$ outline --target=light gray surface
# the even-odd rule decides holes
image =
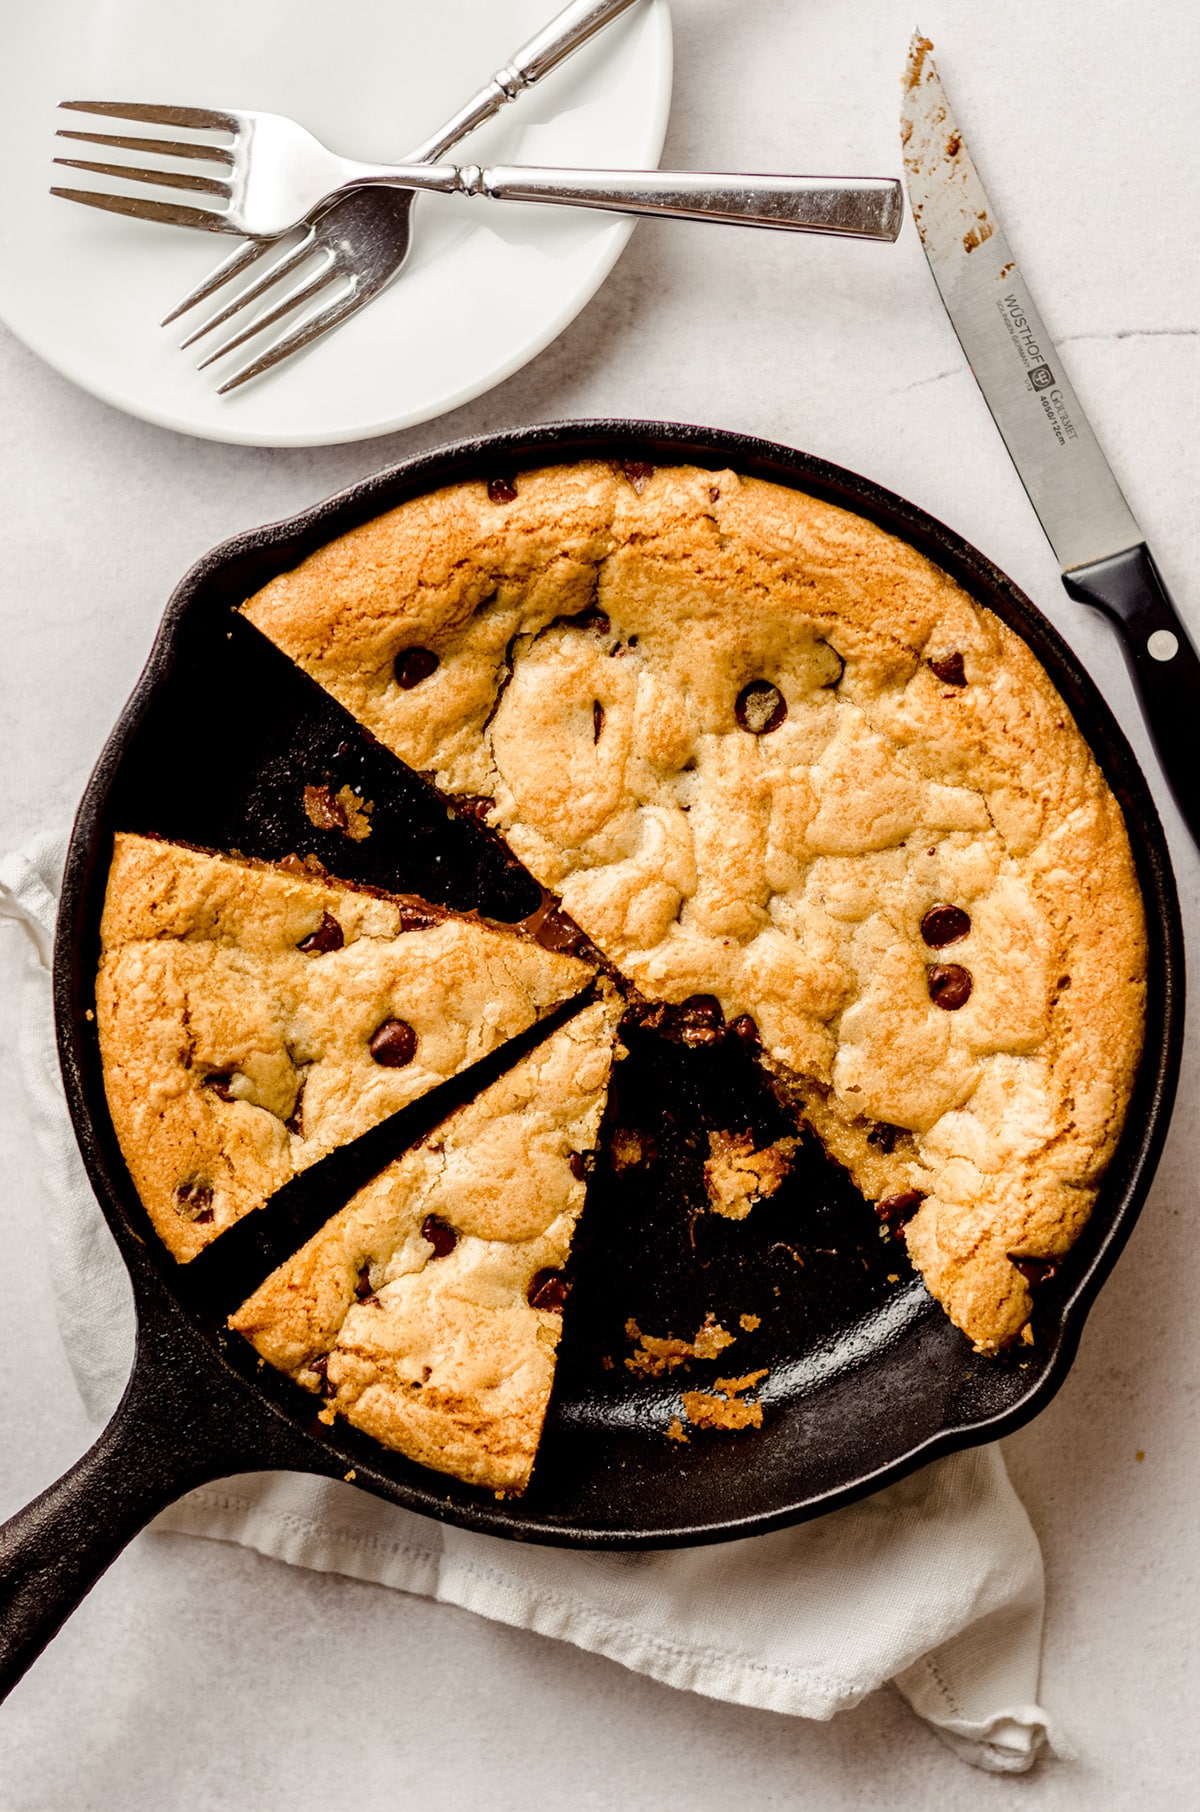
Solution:
[[[1138,1229],[1089,1322],[1076,1368],[1051,1409],[1006,1445],[1009,1464],[1045,1546],[1050,1588],[1043,1698],[1079,1754],[1020,1781],[983,1780],[947,1752],[888,1691],[827,1726],[802,1725],[673,1693],[604,1661],[422,1601],[286,1568],[238,1550],[163,1535],[141,1538],[112,1571],[0,1713],[0,1811],[293,1812],[351,1802],[362,1808],[623,1807],[977,1808],[1192,1807],[1200,1796],[1197,1360],[1195,1339],[1197,1063],[1192,1039],[1166,1159]],[[1163,808],[1192,930],[1200,867],[1154,770],[1114,639],[1102,622],[1071,602],[944,316],[910,225],[894,251],[646,224],[594,304],[534,366],[457,415],[390,440],[306,453],[225,449],[145,427],[80,394],[0,334],[1,848],[67,816],[143,660],[167,594],[194,557],[231,532],[286,513],[392,460],[466,433],[575,414],[658,414],[772,435],[865,472],[933,511],[995,558],[1055,621],[1092,670],[1146,761]],[[1200,632],[1200,341],[1194,234],[1181,229],[1180,196],[1200,191],[1194,98],[1200,17],[1180,0],[1153,0],[1136,19],[1113,0],[967,9],[939,0],[921,15],[991,193],[1099,435],[1194,633]],[[663,160],[678,165],[895,172],[898,77],[913,19],[908,0],[679,0],[675,116]],[[0,930],[0,1481],[0,1514],[17,1507],[78,1455],[89,1436],[57,1338],[32,1162],[13,1071],[15,933]],[[215,701],[205,721],[180,725],[180,755],[196,759],[237,733]]]

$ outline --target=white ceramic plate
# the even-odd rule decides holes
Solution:
[[[233,239],[107,216],[49,196],[50,180],[90,182],[83,173],[52,172],[56,102],[64,98],[110,98],[258,108],[294,115],[336,151],[370,160],[399,158],[441,124],[557,9],[556,0],[353,0],[335,8],[319,0],[242,0],[233,8],[182,0],[29,0],[0,9],[0,319],[51,365],[102,399],[151,422],[218,441],[281,446],[342,442],[403,428],[449,411],[510,375],[557,336],[600,286],[629,237],[632,222],[597,214],[453,197],[418,198],[409,261],[395,284],[345,325],[277,370],[223,398],[178,345],[186,326],[163,331],[159,318],[233,246]],[[667,0],[646,0],[462,146],[461,161],[653,168],[659,161],[670,102],[671,38]]]

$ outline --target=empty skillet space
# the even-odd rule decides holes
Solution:
[[[140,722],[111,800],[112,826],[275,862],[293,854],[315,855],[335,878],[396,893],[416,893],[438,905],[480,912],[512,922],[535,911],[541,891],[461,809],[451,820],[445,801],[416,774],[371,740],[349,714],[235,613],[236,597],[183,624],[175,658]],[[346,831],[334,827],[348,792],[354,821]],[[185,726],[206,726],[191,745],[196,753],[184,752]]]

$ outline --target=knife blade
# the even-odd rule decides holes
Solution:
[[[1200,763],[1196,732],[1200,721],[1200,658],[1173,604],[1141,531],[1090,426],[1017,265],[952,111],[933,61],[930,41],[914,33],[904,79],[901,133],[912,214],[943,304],[1056,558],[1068,594],[1101,610],[1116,625],[1160,763],[1194,840],[1200,845]]]

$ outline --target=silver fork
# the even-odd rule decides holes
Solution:
[[[370,187],[348,193],[306,224],[302,236],[227,305],[208,317],[180,343],[184,350],[307,265],[306,273],[264,313],[202,363],[201,369],[319,297],[321,303],[220,386],[227,391],[265,372],[348,319],[390,284],[406,263],[410,247],[410,219],[415,192]],[[407,163],[433,162],[539,82],[638,0],[572,0],[528,41],[442,127],[403,160]],[[247,271],[292,236],[285,233],[280,239],[245,240],[162,319],[165,327]]]
[[[51,194],[105,210],[174,225],[276,238],[341,193],[373,185],[416,191],[546,203],[606,211],[887,241],[896,239],[902,219],[902,190],[896,179],[562,169],[440,164],[370,165],[335,156],[294,121],[274,114],[105,102],[61,102],[69,110],[230,135],[231,145],[93,135],[92,141],[174,158],[205,157],[225,167],[222,179],[166,169],[58,157],[55,163],[216,199],[223,207],[53,186]],[[212,363],[262,326],[258,320],[203,361]]]
[[[411,241],[410,219],[415,193],[398,190],[366,189],[348,193],[307,224],[300,240],[228,305],[209,317],[180,344],[186,349],[316,256],[319,261],[309,274],[215,357],[263,331],[344,277],[345,286],[229,381],[230,389],[276,364],[353,315],[392,281],[406,263]],[[402,161],[409,163],[434,162],[544,78],[631,7],[637,0],[572,0],[526,43],[438,130]],[[248,269],[282,240],[247,240],[163,317],[165,327]]]
[[[278,237],[340,194],[373,184],[416,191],[563,205],[614,212],[891,241],[898,235],[903,206],[900,184],[894,179],[556,169],[444,164],[367,164],[335,156],[295,122],[281,115],[130,103],[73,101],[60,104],[65,110],[228,135],[230,145],[70,132],[70,137],[176,159],[199,158],[224,166],[225,177],[210,177],[145,164],[133,166],[59,157],[55,163],[222,201],[216,206],[54,186],[50,193],[97,208],[174,225],[254,236]],[[258,322],[206,359],[209,364],[260,327]]]

